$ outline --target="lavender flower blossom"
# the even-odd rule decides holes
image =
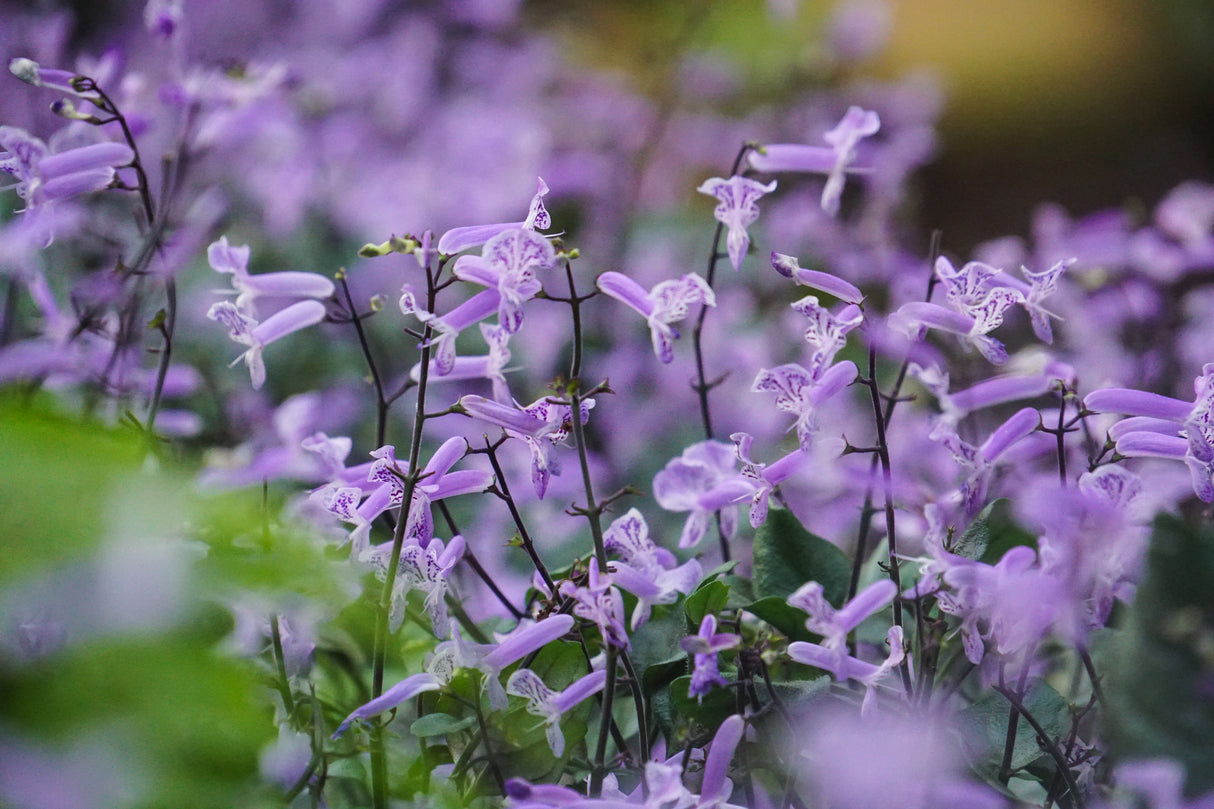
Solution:
[[[551,225],[551,218],[543,203],[543,198],[550,190],[542,178],[539,177],[537,191],[531,201],[527,217],[521,222],[458,227],[445,232],[439,240],[437,248],[441,254],[452,255],[485,243],[504,231],[519,228],[530,230],[547,230]]]
[[[604,533],[604,543],[608,549],[616,551],[623,557],[623,561],[612,563],[611,570],[614,582],[638,598],[629,627],[634,631],[648,619],[653,605],[675,602],[679,593],[689,594],[701,580],[701,566],[695,558],[677,567],[671,557],[669,565],[659,561],[658,547],[650,539],[646,521],[637,509],[633,508],[612,523]],[[673,556],[667,553],[660,556],[667,558]]]
[[[557,614],[532,623],[521,623],[507,635],[495,635],[496,644],[477,644],[465,642],[457,626],[452,626],[452,639],[439,643],[427,660],[426,669],[442,684],[448,683],[458,668],[478,669],[482,674],[482,686],[488,694],[490,706],[495,710],[505,710],[508,702],[507,695],[498,678],[502,670],[568,633],[574,627],[575,619],[568,614]]]
[[[861,717],[869,716],[876,707],[876,686],[904,661],[905,655],[902,626],[893,626],[888,630],[886,641],[890,648],[889,654],[879,666],[845,654],[840,655],[839,650],[817,644],[799,641],[790,643],[788,647],[788,656],[796,662],[832,672],[837,681],[856,680],[865,686],[866,692],[861,705]]]
[[[753,488],[749,482],[734,471],[735,462],[734,455],[729,446],[720,442],[705,441],[686,448],[679,458],[673,459],[653,478],[653,492],[655,499],[662,508],[678,512],[689,511],[680,536],[679,548],[687,548],[698,544],[707,532],[709,519],[714,512],[719,512],[722,530],[727,538],[733,536],[737,526],[736,510],[733,505],[751,495]]]
[[[623,599],[612,583],[610,575],[600,575],[597,558],[592,557],[589,562],[588,580],[586,586],[576,586],[570,581],[563,582],[559,589],[560,594],[575,601],[574,614],[596,624],[599,628],[604,641],[622,649],[631,649],[630,642],[624,623],[624,610]]]
[[[230,339],[250,347],[234,361],[231,366],[243,359],[249,368],[253,389],[258,390],[265,384],[266,372],[262,354],[265,347],[290,334],[323,321],[326,314],[325,306],[316,300],[305,300],[293,304],[281,310],[260,323],[240,310],[235,304],[225,301],[212,304],[206,316],[221,323],[228,328]]]
[[[1014,444],[1037,430],[1040,425],[1040,415],[1034,408],[1022,408],[993,431],[981,446],[975,447],[962,440],[953,426],[942,420],[936,423],[929,437],[947,447],[953,455],[955,461],[967,471],[967,476],[959,491],[961,500],[966,514],[972,516],[978,512],[985,502],[987,491],[994,472],[994,466],[999,457]]]
[[[315,273],[292,271],[264,273],[250,276],[247,269],[250,252],[249,246],[231,247],[225,235],[209,246],[207,251],[208,261],[216,272],[231,275],[233,288],[237,294],[236,307],[243,312],[251,314],[253,302],[260,297],[294,297],[326,299],[333,295],[335,288],[331,280]]]
[[[703,696],[710,692],[713,686],[725,687],[727,683],[719,673],[717,653],[740,645],[741,637],[733,633],[716,633],[717,621],[715,616],[709,614],[704,616],[697,634],[684,638],[680,643],[680,647],[686,652],[693,655],[694,664],[688,694],[696,697],[698,702],[702,702]]]
[[[523,321],[522,304],[533,297],[543,287],[535,276],[535,270],[553,266],[556,260],[553,248],[548,239],[530,230],[517,228],[500,232],[485,243],[480,256],[463,255],[455,262],[454,273],[460,279],[477,283],[496,290],[500,296],[498,307],[499,324],[512,334],[518,331]]]
[[[897,587],[888,579],[880,579],[862,590],[849,602],[838,610],[834,609],[825,598],[822,585],[817,582],[808,582],[788,597],[787,601],[790,605],[807,613],[806,629],[823,637],[821,646],[833,654],[833,659],[818,667],[831,672],[837,680],[845,680],[849,676],[846,672],[846,641],[848,634],[868,617],[892,602],[897,593]]]
[[[825,173],[828,178],[821,197],[821,207],[828,215],[835,216],[838,211],[846,173],[854,162],[859,141],[876,133],[881,128],[878,113],[852,106],[836,126],[823,136],[830,148],[793,144],[769,144],[748,153],[748,162],[755,170],[768,173],[789,172]]]
[[[921,341],[929,327],[956,334],[965,344],[977,349],[991,364],[1002,365],[1008,361],[1007,351],[1001,342],[987,335],[1002,323],[1004,313],[1009,306],[1020,301],[1022,296],[1013,290],[1001,288],[990,291],[981,303],[970,308],[970,313],[962,313],[934,303],[920,301],[904,304],[888,317],[889,329],[905,334],[910,340]]]
[[[632,279],[620,273],[609,271],[600,275],[596,282],[599,289],[606,294],[624,303],[646,318],[650,331],[655,354],[662,363],[670,363],[673,358],[673,340],[679,338],[679,332],[669,325],[687,316],[689,306],[698,303],[708,306],[716,306],[714,292],[701,277],[694,273],[684,274],[681,279],[660,282],[648,293]]]
[[[433,538],[425,547],[412,542],[402,548],[399,559],[399,566],[392,590],[389,627],[394,633],[404,621],[407,593],[414,589],[424,594],[424,606],[430,616],[435,637],[446,638],[451,631],[445,598],[447,591],[450,572],[463,556],[466,544],[462,536],[456,534],[445,548],[441,539]],[[386,542],[363,553],[362,560],[371,564],[380,580],[386,580],[392,551],[393,542]]]
[[[387,690],[380,696],[367,702],[355,710],[340,723],[331,738],[335,740],[345,733],[353,722],[361,721],[396,707],[422,693],[441,689],[442,685],[434,676],[425,671],[406,678]]]
[[[0,171],[14,176],[17,180],[13,185],[19,197],[27,203],[27,210],[32,211],[60,200],[104,189],[112,184],[116,176],[115,169],[130,164],[135,154],[128,145],[114,142],[100,142],[53,154],[43,141],[16,127],[0,126]]]
[[[753,461],[750,454],[753,436],[744,432],[738,432],[730,436],[734,442],[736,455],[742,465],[740,473],[755,485],[749,516],[751,526],[757,528],[765,522],[768,514],[770,496],[778,485],[800,471],[810,456],[799,447],[770,465]]]
[[[603,690],[606,684],[607,674],[605,670],[594,671],[576,681],[562,691],[556,692],[546,686],[538,675],[528,669],[519,669],[510,676],[505,689],[508,694],[525,698],[528,702],[527,711],[545,719],[547,740],[554,756],[560,758],[564,751],[564,739],[560,726],[563,714],[584,700]]]
[[[530,449],[532,458],[532,481],[539,498],[543,498],[551,474],[559,474],[560,466],[550,449],[565,439],[572,426],[572,414],[570,405],[557,404],[541,399],[525,407],[514,404],[510,406],[474,395],[466,395],[459,400],[460,407],[470,416],[502,427],[509,436],[524,440]],[[594,404],[593,398],[581,401],[580,418],[585,423]]]
[[[696,191],[718,198],[719,202],[714,211],[714,218],[728,228],[727,247],[731,263],[736,271],[740,270],[749,246],[749,236],[746,229],[760,216],[757,201],[762,196],[775,190],[776,180],[766,185],[736,174],[728,179],[712,178],[700,185]]]
[[[457,362],[456,343],[459,333],[468,327],[488,317],[499,310],[502,299],[498,289],[488,289],[476,294],[443,316],[438,316],[420,307],[411,284],[404,284],[399,302],[399,308],[403,314],[414,316],[438,334],[428,341],[433,348],[433,367],[441,377],[453,373]],[[499,326],[508,336],[509,332],[504,326]]]
[[[1123,433],[1116,439],[1117,451],[1125,457],[1159,457],[1183,460],[1189,468],[1194,492],[1204,503],[1214,502],[1214,362],[1203,365],[1202,374],[1194,380],[1195,400],[1191,403],[1152,393],[1130,389],[1112,388],[1095,391],[1085,397],[1084,406],[1091,411],[1117,413],[1179,423],[1174,434],[1166,435],[1155,430]]]
[[[436,342],[442,346],[430,363],[430,382],[454,381],[485,379],[491,381],[494,401],[508,405],[512,400],[504,374],[511,359],[511,353],[507,345],[511,336],[502,326],[480,323],[479,327],[483,338],[488,346],[488,354],[479,356],[455,357],[453,334],[449,340],[446,334]],[[410,369],[410,378],[416,382],[420,380],[421,367],[419,362]],[[445,322],[446,318],[436,318],[432,323],[437,324]]]
[[[817,377],[800,365],[792,363],[769,369],[762,369],[752,384],[752,392],[768,392],[776,394],[776,408],[796,415],[796,420],[793,426],[797,433],[800,449],[807,451],[812,447],[818,432],[818,426],[815,414],[817,408],[852,382],[859,373],[854,363],[846,360],[832,366]]]
[[[833,314],[819,303],[815,296],[808,296],[790,305],[794,310],[808,319],[809,323],[804,335],[806,340],[814,349],[810,357],[808,370],[815,380],[820,380],[833,361],[837,353],[845,346],[847,334],[863,322],[863,313],[857,305],[850,304],[842,308],[837,314]]]
[[[801,268],[796,257],[778,253],[773,251],[771,255],[772,266],[782,275],[801,285],[825,292],[849,304],[861,304],[865,297],[858,288],[848,282],[829,273]]]

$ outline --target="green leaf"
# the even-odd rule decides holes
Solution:
[[[0,588],[25,573],[83,558],[100,542],[107,525],[111,495],[124,489],[138,492],[140,485],[139,466],[147,451],[131,432],[119,432],[53,414],[47,409],[34,410],[8,401],[0,404],[0,533],[4,547],[0,557]],[[36,398],[33,405],[48,405]]]
[[[753,553],[753,578],[756,598],[776,597],[785,599],[801,586],[810,581],[822,583],[825,598],[834,606],[839,607],[846,598],[851,572],[851,562],[841,550],[829,542],[805,530],[793,514],[785,508],[769,512],[767,521],[757,530]]]
[[[430,737],[456,733],[476,724],[476,717],[472,715],[460,718],[446,713],[437,712],[427,714],[414,721],[410,726],[410,731],[414,736],[423,737]]]
[[[1208,766],[1214,759],[1214,702],[1209,696],[1214,664],[1214,531],[1208,525],[1195,529],[1174,516],[1162,515],[1155,522],[1145,577],[1128,612],[1128,623],[1109,651],[1111,666],[1105,686],[1109,748],[1117,758],[1171,757],[1183,763],[1187,771],[1187,792],[1193,796],[1214,789],[1214,770]]]
[[[996,564],[1009,549],[1022,545],[1036,545],[1035,537],[1016,523],[1010,514],[1011,504],[1007,498],[999,498],[986,505],[967,527],[960,537],[955,538],[949,550],[954,554],[988,564]]]
[[[691,676],[685,675],[674,680],[669,688],[674,710],[697,723],[713,731],[730,715],[736,711],[737,707],[734,693],[732,689],[716,687],[703,697],[701,701],[689,694]],[[721,674],[728,681],[736,677],[736,671],[729,666],[721,665]]]
[[[710,614],[717,615],[724,609],[730,595],[730,586],[721,581],[713,580],[703,584],[687,598],[685,609],[688,621],[688,625],[692,630],[697,631],[705,616]]]
[[[1005,697],[997,693],[990,693],[960,712],[960,720],[967,729],[966,746],[978,770],[989,777],[995,777],[1002,765],[1011,706]],[[1046,683],[1034,679],[1022,701],[1024,705],[1054,741],[1070,730],[1070,709],[1065,699]],[[1023,768],[1043,755],[1036,732],[1022,715],[1018,720],[1011,764],[1014,769]]]
[[[766,622],[790,640],[812,642],[817,641],[821,637],[806,630],[805,623],[807,617],[806,613],[788,604],[785,599],[773,596],[761,599],[747,606],[747,610]]]
[[[648,697],[675,678],[687,671],[687,656],[680,646],[680,642],[691,633],[683,609],[678,608],[660,612],[656,611],[652,618],[632,634],[630,657],[641,679],[643,690]]]

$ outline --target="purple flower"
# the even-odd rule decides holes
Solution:
[[[117,168],[129,165],[134,158],[134,153],[128,145],[114,142],[101,142],[54,153],[39,139],[16,127],[0,126],[0,171],[14,176],[17,181],[12,185],[19,197],[27,203],[27,210],[32,211],[60,200],[105,189],[115,181]]]
[[[438,316],[420,307],[411,284],[404,284],[398,306],[403,314],[414,316],[438,334],[428,341],[433,348],[433,367],[441,377],[454,372],[457,361],[456,352],[456,339],[464,329],[488,317],[500,309],[502,298],[497,289],[488,289],[476,294],[443,316]],[[509,335],[504,326],[498,326],[504,331]]]
[[[1127,457],[1159,457],[1183,460],[1189,468],[1195,493],[1204,503],[1214,502],[1214,363],[1203,365],[1202,374],[1194,380],[1195,400],[1191,403],[1152,393],[1130,389],[1113,388],[1094,391],[1085,397],[1084,404],[1087,409],[1097,412],[1109,412],[1152,419],[1155,423],[1150,430],[1123,432],[1116,439],[1117,452]],[[1177,422],[1175,432],[1168,434],[1159,432],[1159,420]]]
[[[497,291],[500,297],[498,305],[499,324],[513,335],[520,328],[523,319],[522,304],[533,297],[542,287],[535,275],[535,270],[553,266],[556,260],[555,253],[549,239],[526,228],[513,228],[499,232],[485,243],[480,256],[465,255],[457,259],[453,272],[460,279],[480,284]]]
[[[550,449],[565,439],[572,426],[572,409],[570,405],[553,403],[542,398],[525,407],[516,404],[507,405],[474,395],[466,395],[459,400],[459,405],[469,416],[502,427],[508,435],[526,441],[532,455],[532,481],[539,498],[543,498],[551,474],[559,474],[560,467]],[[580,419],[585,423],[594,404],[593,398],[581,401]]]
[[[253,302],[260,297],[296,297],[326,299],[333,295],[335,287],[329,279],[315,273],[292,271],[264,273],[251,276],[247,270],[250,251],[248,246],[230,246],[225,235],[208,247],[207,254],[210,265],[217,272],[231,275],[233,288],[237,294],[236,305],[242,312],[251,313]]]
[[[679,338],[679,333],[669,325],[687,316],[689,306],[698,303],[715,307],[715,297],[713,291],[701,277],[694,273],[685,274],[679,279],[660,282],[648,293],[632,279],[620,273],[609,271],[600,275],[596,282],[599,289],[606,294],[621,301],[645,317],[650,328],[654,352],[661,362],[668,363],[673,359],[673,340]]]
[[[387,690],[380,696],[365,703],[345,718],[332,735],[332,739],[337,739],[354,723],[396,707],[421,693],[429,691],[439,690],[442,686],[433,675],[423,672],[406,678]]]
[[[719,202],[714,211],[714,218],[728,228],[727,247],[731,263],[735,270],[739,271],[749,246],[749,237],[746,229],[760,216],[756,200],[776,189],[775,180],[766,185],[736,174],[728,179],[712,178],[700,185],[696,191],[718,198]]]
[[[836,611],[825,598],[822,585],[817,582],[808,582],[788,597],[787,602],[792,606],[806,612],[808,616],[805,625],[808,630],[823,637],[822,647],[832,653],[833,659],[818,667],[831,672],[837,680],[848,679],[845,669],[846,659],[846,641],[848,634],[868,617],[892,602],[897,593],[897,587],[888,579],[880,579],[862,590],[849,602]]]
[[[573,609],[574,614],[596,624],[599,628],[604,641],[619,648],[630,649],[630,643],[624,623],[624,607],[622,597],[613,585],[609,575],[600,575],[597,559],[592,557],[589,562],[589,572],[586,586],[577,586],[571,581],[562,582],[559,591],[562,596],[573,599],[576,603]]]
[[[799,663],[830,671],[837,681],[855,680],[860,682],[867,688],[861,707],[861,716],[868,716],[876,707],[876,686],[889,675],[892,670],[901,664],[905,656],[902,626],[893,626],[888,630],[886,641],[890,648],[889,654],[879,666],[822,645],[799,641],[790,643],[788,649],[789,657]]]
[[[1012,445],[1036,431],[1040,424],[1040,415],[1034,408],[1022,408],[995,429],[981,446],[975,447],[962,440],[953,426],[943,420],[937,421],[929,437],[947,447],[953,455],[955,461],[967,471],[967,478],[959,490],[966,514],[972,516],[983,506],[996,461]]]
[[[770,496],[777,486],[800,471],[810,456],[799,447],[770,465],[753,461],[750,455],[750,448],[754,437],[744,432],[738,432],[730,436],[734,442],[736,455],[742,465],[741,474],[755,485],[749,516],[751,526],[757,528],[765,522],[768,513]]]
[[[782,254],[772,251],[771,256],[772,267],[782,275],[793,280],[797,284],[807,286],[831,295],[849,304],[859,304],[864,300],[864,296],[857,287],[848,282],[829,273],[801,268],[796,257]]]
[[[228,328],[230,339],[249,347],[245,352],[230,364],[244,360],[249,369],[253,388],[258,391],[265,383],[266,373],[262,353],[265,347],[290,334],[323,321],[326,314],[325,306],[316,300],[305,300],[293,304],[281,310],[260,323],[240,310],[235,304],[225,301],[213,304],[207,312],[207,317],[221,323]]]
[[[931,302],[911,302],[903,305],[888,317],[888,324],[891,330],[904,334],[911,340],[922,340],[928,328],[937,329],[955,334],[965,343],[976,349],[992,364],[1001,365],[1007,362],[1008,357],[1006,349],[1000,341],[988,336],[988,332],[1001,325],[1006,308],[1022,299],[1018,292],[1003,288],[991,291],[981,305],[973,307],[971,314],[962,313]]]
[[[679,548],[687,548],[698,544],[707,532],[709,517],[715,512],[720,512],[723,531],[726,537],[732,536],[737,527],[736,509],[731,507],[752,494],[753,486],[734,470],[735,456],[728,444],[714,441],[704,441],[687,448],[680,457],[672,460],[653,479],[653,494],[659,505],[668,511],[689,512],[680,536]]]
[[[551,218],[543,203],[543,198],[550,190],[542,178],[539,178],[537,191],[531,201],[527,217],[521,222],[506,223],[458,227],[445,232],[439,240],[437,248],[440,253],[447,255],[453,255],[467,249],[484,244],[498,234],[510,229],[545,230],[551,226]]]
[[[547,739],[554,756],[560,758],[564,751],[564,738],[559,725],[564,713],[591,696],[603,690],[606,684],[607,674],[605,670],[594,671],[576,681],[562,691],[556,692],[547,687],[538,675],[528,669],[519,669],[510,676],[505,689],[508,694],[525,698],[528,702],[527,711],[545,719]]]
[[[817,377],[800,365],[793,363],[759,371],[751,387],[752,392],[767,392],[776,394],[776,408],[796,415],[795,427],[800,448],[807,451],[812,447],[819,428],[814,413],[820,405],[851,383],[859,373],[856,367],[849,359],[832,366]]]
[[[604,534],[604,542],[608,550],[618,552],[624,561],[611,564],[614,583],[639,598],[630,623],[631,629],[635,630],[648,619],[653,605],[675,602],[679,593],[689,594],[700,581],[702,571],[699,562],[693,559],[677,567],[671,553],[662,551],[650,540],[646,521],[638,510],[634,508],[612,522]]]
[[[741,641],[741,636],[731,633],[716,633],[717,621],[715,616],[710,614],[704,616],[697,634],[684,638],[680,643],[680,647],[686,652],[693,655],[694,666],[688,693],[702,703],[702,697],[711,691],[714,685],[723,687],[728,684],[719,672],[717,656],[718,652],[737,647]]]
[[[506,636],[495,635],[497,642],[493,644],[475,644],[464,641],[457,626],[452,627],[452,639],[440,643],[427,659],[426,670],[434,675],[440,683],[448,683],[458,668],[478,669],[482,674],[482,686],[488,694],[490,705],[494,710],[504,710],[507,706],[507,695],[498,678],[503,669],[565,635],[573,628],[576,619],[566,614],[556,614],[535,622],[521,623]]]
[[[454,357],[454,333],[449,336],[445,334],[436,341],[441,347],[430,363],[431,369],[430,382],[455,381],[477,379],[487,379],[492,383],[493,399],[506,405],[512,401],[504,373],[511,358],[511,353],[508,347],[510,335],[503,327],[480,322],[479,327],[483,338],[488,346],[488,354],[478,356]],[[420,362],[410,370],[410,377],[415,381],[420,381]],[[436,318],[431,324],[442,324],[447,318]]]
[[[430,617],[435,635],[445,639],[451,632],[445,597],[448,589],[449,575],[463,555],[466,545],[462,536],[456,534],[445,548],[441,539],[434,538],[424,547],[415,543],[406,544],[401,550],[397,575],[393,583],[390,616],[390,628],[394,633],[404,620],[407,593],[416,589],[424,594],[424,605]],[[363,555],[363,560],[372,564],[381,580],[386,579],[392,548],[391,541],[371,549]]]
[[[748,153],[748,162],[753,169],[767,173],[794,172],[822,173],[827,175],[827,181],[822,193],[821,208],[832,216],[837,214],[847,171],[854,161],[859,141],[876,133],[881,126],[877,113],[852,106],[836,126],[823,136],[830,148],[793,144],[769,144]]]
[[[826,369],[833,362],[836,355],[846,344],[846,335],[863,322],[863,313],[857,305],[849,304],[834,314],[820,304],[815,296],[808,296],[790,305],[794,310],[808,319],[809,323],[804,335],[806,340],[814,349],[810,359],[808,369],[815,380],[820,380]]]

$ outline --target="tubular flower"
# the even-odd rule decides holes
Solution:
[[[609,271],[600,275],[596,282],[599,289],[606,294],[621,301],[646,318],[651,331],[651,336],[655,354],[662,363],[670,363],[673,358],[673,340],[681,336],[670,324],[682,319],[687,315],[689,306],[697,303],[715,307],[715,295],[707,283],[696,273],[685,274],[679,279],[660,282],[648,293],[632,279],[620,273]]]
[[[265,383],[266,372],[262,354],[265,347],[290,334],[323,321],[326,314],[325,306],[316,300],[305,300],[293,304],[281,310],[260,323],[240,310],[235,304],[225,301],[213,304],[207,312],[207,318],[220,322],[228,328],[230,339],[249,347],[246,351],[235,359],[231,364],[244,360],[249,369],[253,388],[258,391]]]
[[[760,216],[757,201],[762,196],[775,190],[777,181],[764,185],[754,180],[736,175],[728,179],[712,178],[700,185],[697,190],[701,193],[716,197],[719,201],[714,211],[714,218],[728,228],[727,247],[731,263],[735,270],[739,271],[749,246],[749,236],[746,229]]]

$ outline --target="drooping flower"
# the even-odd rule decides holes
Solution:
[[[715,615],[707,614],[703,619],[697,634],[684,638],[680,643],[680,647],[686,652],[693,655],[693,669],[688,693],[699,701],[715,686],[725,687],[728,683],[719,673],[717,654],[722,651],[736,647],[741,641],[741,637],[733,633],[716,633],[717,621]]]
[[[848,678],[845,668],[847,635],[868,617],[892,602],[897,594],[897,588],[890,579],[881,579],[868,586],[837,611],[826,599],[822,585],[815,581],[808,582],[788,597],[787,603],[807,613],[806,627],[809,631],[822,636],[821,646],[833,654],[833,658],[818,667],[831,672],[838,681]]]
[[[714,218],[728,228],[727,247],[731,263],[735,270],[739,271],[749,246],[749,236],[746,229],[759,217],[758,199],[776,189],[776,181],[764,185],[751,179],[736,175],[728,179],[712,178],[700,185],[697,190],[701,193],[716,197],[719,201],[714,211]]]
[[[632,279],[620,273],[609,271],[600,275],[596,282],[599,289],[606,294],[621,301],[645,317],[651,331],[651,337],[655,354],[662,363],[670,363],[673,358],[673,340],[679,338],[679,332],[670,325],[684,318],[690,306],[697,303],[715,307],[715,297],[713,291],[701,277],[694,273],[685,274],[679,279],[660,282],[648,293]]]
[[[1036,431],[1040,424],[1040,414],[1033,408],[1022,408],[995,429],[981,446],[976,447],[962,440],[957,433],[955,427],[942,420],[937,422],[929,435],[932,440],[940,443],[950,450],[955,460],[968,474],[959,491],[966,514],[972,516],[978,512],[985,503],[986,495],[998,458],[1013,445]]]
[[[564,440],[572,426],[572,409],[570,405],[560,404],[541,399],[525,407],[505,404],[474,395],[466,395],[459,400],[459,405],[469,416],[502,427],[509,436],[524,440],[530,449],[532,458],[532,481],[538,497],[543,498],[551,474],[559,474],[559,465],[551,450],[553,446]],[[594,404],[594,399],[581,400],[580,419],[585,423]]]
[[[1084,407],[1095,412],[1107,412],[1152,419],[1154,423],[1151,428],[1120,432],[1116,440],[1117,451],[1125,457],[1161,457],[1184,461],[1189,468],[1195,493],[1204,503],[1214,502],[1214,362],[1203,365],[1202,374],[1194,380],[1195,400],[1190,403],[1153,393],[1123,388],[1111,388],[1094,391],[1084,398]],[[1170,431],[1158,422],[1173,422],[1176,426]]]
[[[832,672],[837,681],[856,680],[867,688],[861,707],[861,716],[868,716],[876,707],[876,686],[901,664],[905,656],[902,626],[893,626],[888,630],[886,641],[891,651],[879,666],[844,653],[840,657],[839,650],[813,643],[796,641],[789,644],[788,654],[794,661]]]
[[[527,712],[545,719],[547,739],[554,756],[560,758],[564,751],[564,738],[559,724],[563,715],[579,703],[604,689],[608,673],[604,670],[595,671],[579,679],[559,693],[548,688],[536,673],[528,669],[519,669],[510,676],[506,686],[507,694],[525,698],[528,702]]]
[[[755,485],[749,516],[751,526],[757,528],[765,522],[768,514],[770,497],[777,486],[800,471],[810,456],[807,452],[799,447],[771,464],[765,464],[751,460],[750,449],[754,437],[744,432],[738,432],[730,436],[735,445],[736,456],[742,465],[740,473]]]
[[[638,510],[634,508],[612,522],[604,534],[604,543],[607,549],[618,553],[624,561],[611,563],[612,576],[616,584],[636,596],[638,600],[630,624],[631,629],[635,630],[648,619],[653,605],[674,602],[680,593],[689,594],[701,579],[701,568],[698,560],[692,559],[681,565],[676,565],[672,555],[667,552],[662,554],[650,538],[647,523]]]
[[[246,351],[235,359],[231,364],[244,360],[249,369],[253,388],[258,391],[264,384],[267,375],[262,355],[264,347],[297,331],[322,322],[326,315],[325,305],[315,300],[303,300],[295,303],[279,311],[260,323],[229,301],[214,303],[207,312],[207,317],[227,326],[230,339],[249,347]]]
[[[809,360],[808,369],[815,380],[820,380],[833,361],[836,355],[846,344],[847,334],[863,322],[863,312],[857,305],[849,304],[836,313],[832,313],[827,309],[819,304],[817,297],[811,295],[791,304],[791,308],[808,319],[809,323],[804,334],[806,340],[814,349]]]
[[[631,648],[629,638],[624,623],[624,607],[623,600],[608,574],[600,574],[597,558],[592,557],[589,562],[589,570],[586,586],[579,586],[568,580],[562,583],[559,589],[561,596],[575,600],[574,614],[596,624],[606,642],[623,649]]]
[[[504,710],[507,706],[507,695],[498,678],[503,669],[565,635],[573,628],[576,619],[566,614],[556,614],[538,621],[521,623],[506,635],[495,635],[496,643],[478,644],[464,641],[458,626],[452,626],[452,639],[439,643],[427,659],[426,668],[441,683],[448,684],[458,668],[476,669],[482,673],[482,686],[488,695],[490,706],[495,710]]]

